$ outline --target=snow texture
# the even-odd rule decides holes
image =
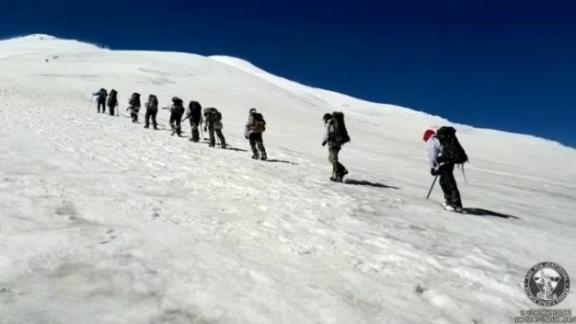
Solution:
[[[0,42],[0,288],[0,323],[507,323],[522,310],[536,308],[523,291],[523,278],[531,266],[542,261],[557,261],[576,281],[576,217],[576,150],[535,137],[457,125],[459,138],[472,160],[466,167],[467,182],[457,173],[463,200],[471,214],[461,215],[441,210],[442,194],[437,187],[428,201],[424,199],[431,182],[422,135],[426,128],[450,123],[442,118],[396,106],[372,103],[324,90],[311,88],[267,73],[244,61],[226,56],[209,57],[180,53],[106,50],[93,45],[39,34]],[[170,135],[167,110],[159,111],[160,130],[155,131],[130,122],[125,111],[130,92],[140,92],[144,102],[150,92],[159,96],[161,108],[168,105],[172,95],[218,108],[223,112],[224,132],[233,149],[223,150]],[[322,114],[336,110],[344,111],[352,141],[343,148],[340,158],[350,171],[347,184],[331,183],[326,149],[320,146],[323,134]],[[250,107],[256,107],[268,121],[264,137],[271,161],[253,161],[242,130]],[[98,114],[91,94],[102,87],[118,89],[121,117]],[[576,310],[576,293],[571,293],[559,307]]]

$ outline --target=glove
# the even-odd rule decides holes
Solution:
[[[435,176],[439,174],[438,170],[433,168],[429,170],[431,171],[430,172],[432,176]]]
[[[322,146],[324,146],[328,143],[325,141],[324,141],[322,142]]]

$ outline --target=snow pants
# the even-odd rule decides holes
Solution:
[[[462,204],[460,194],[457,185],[456,181],[453,174],[454,168],[454,164],[450,163],[442,165],[439,169],[439,178],[440,185],[443,191],[445,200],[447,204],[453,207],[457,207],[462,208]]]
[[[131,109],[130,111],[130,115],[132,119],[133,124],[138,122],[138,110]]]
[[[97,111],[98,113],[102,112],[100,113],[105,113],[106,106],[105,104],[105,100],[98,100],[97,105]]]
[[[215,134],[218,138],[221,146],[224,147],[226,146],[226,142],[224,136],[222,132],[222,128],[220,127],[215,127],[214,125],[210,125],[208,126],[209,140],[210,140],[209,144],[210,148],[215,146]]]
[[[330,147],[329,150],[329,156],[328,161],[332,164],[333,168],[333,173],[332,177],[335,178],[342,177],[347,173],[347,169],[339,162],[338,154],[339,156],[340,147]]]
[[[200,140],[200,136],[199,132],[200,122],[196,122],[192,121],[190,122],[191,130],[191,135],[192,135],[191,139],[193,142],[197,142]]]
[[[249,141],[253,154],[252,158],[266,160],[267,156],[265,148],[263,144],[263,142],[262,133],[252,133],[248,135],[248,136]]]
[[[157,114],[157,110],[146,110],[145,119],[145,128],[147,128],[150,126],[150,122],[151,122],[154,129],[157,129],[157,123],[156,118]]]
[[[179,136],[181,136],[181,124],[182,114],[175,113],[171,113],[169,123],[173,132],[174,132]]]

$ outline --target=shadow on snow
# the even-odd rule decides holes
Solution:
[[[487,216],[498,217],[508,219],[519,219],[519,217],[507,214],[500,213],[485,209],[479,208],[463,208],[464,212],[468,214],[479,216]]]
[[[355,185],[369,186],[378,188],[395,189],[400,189],[399,187],[391,186],[380,183],[367,181],[363,180],[347,179],[343,182],[346,184]]]
[[[298,163],[293,162],[285,160],[275,159],[269,159],[265,161],[268,161],[266,162],[279,163],[284,163],[294,165],[298,165]]]

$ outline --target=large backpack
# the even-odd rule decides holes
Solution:
[[[333,112],[332,116],[334,125],[334,132],[335,132],[334,136],[335,142],[339,143],[340,144],[344,144],[350,141],[351,140],[347,131],[344,120],[344,114],[341,112]]]
[[[468,157],[465,151],[459,142],[456,136],[456,130],[452,127],[447,126],[437,129],[436,136],[442,146],[442,153],[438,160],[441,162],[458,164],[462,164],[468,161]]]
[[[133,107],[138,108],[141,106],[140,98],[140,94],[138,93],[133,93],[129,102],[129,105]]]
[[[201,119],[202,112],[202,108],[199,102],[195,101],[190,101],[188,107],[190,112],[191,118],[191,120],[198,121]]]
[[[211,107],[205,110],[205,114],[206,120],[210,123],[217,123],[221,122],[222,118],[222,117],[221,113],[215,108]]]
[[[185,109],[182,105],[181,103],[174,103],[172,107],[171,112],[176,116],[182,116],[184,113]]]
[[[107,95],[108,95],[106,90],[102,88],[96,94],[99,101],[104,102],[106,99]]]
[[[253,131],[258,132],[264,132],[266,129],[266,122],[262,114],[260,113],[253,113],[253,123],[252,127]]]
[[[109,107],[113,107],[117,106],[117,92],[114,90],[112,90],[109,95],[108,97],[108,101],[107,103]]]
[[[148,102],[146,106],[147,110],[154,112],[158,110],[158,100],[156,96],[154,95],[150,95]]]

